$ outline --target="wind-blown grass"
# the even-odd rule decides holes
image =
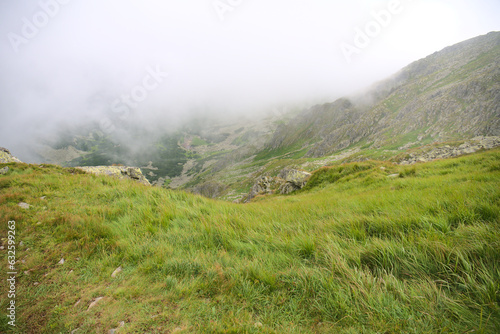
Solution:
[[[459,158],[405,167],[376,162],[366,162],[326,168],[315,173],[306,190],[290,196],[271,196],[245,206],[211,200],[181,192],[143,186],[136,183],[89,175],[52,166],[9,164],[10,172],[0,178],[0,230],[5,239],[8,220],[16,220],[18,242],[23,241],[17,252],[19,272],[17,300],[17,333],[66,333],[76,328],[82,333],[103,333],[125,321],[120,333],[210,332],[215,333],[494,333],[500,332],[500,169],[500,149]],[[2,317],[0,332],[11,332],[6,319]],[[93,298],[104,297],[96,306],[86,311]],[[110,275],[119,265],[124,269],[115,279]],[[33,205],[28,211],[16,205],[22,201]],[[2,298],[1,307],[5,311],[8,300]],[[0,287],[6,293],[6,281],[2,280]],[[65,264],[57,264],[62,257]]]

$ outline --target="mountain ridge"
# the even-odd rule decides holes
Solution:
[[[495,136],[500,135],[500,33],[494,32],[449,47],[408,65],[391,78],[376,84],[371,92],[366,93],[376,101],[373,106],[354,102],[346,98],[342,98],[332,103],[316,106],[305,112],[277,131],[267,146],[273,151],[284,146],[293,146],[306,139],[299,135],[305,130],[305,136],[321,138],[305,155],[311,157],[320,157],[346,148],[363,140],[371,142],[377,149],[392,142],[387,137],[403,137],[410,134],[421,142],[427,136],[427,142],[477,137],[478,135]]]

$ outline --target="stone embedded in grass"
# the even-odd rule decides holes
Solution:
[[[117,328],[109,330],[108,334],[113,334],[117,333],[118,330],[122,327],[124,327],[125,323],[126,322],[122,321],[119,324],[119,326]]]
[[[21,202],[17,205],[20,207],[24,209],[29,209],[30,207],[30,205],[24,202]]]
[[[9,171],[9,167],[7,166],[1,169],[0,170],[0,175],[4,175]]]
[[[394,173],[396,174],[391,174],[386,177],[393,178],[399,177],[399,173]]]
[[[81,299],[79,299],[74,305],[73,307],[75,307],[79,305],[81,301]]]
[[[112,273],[111,277],[114,278],[122,271],[122,267],[120,266]]]
[[[58,264],[62,264],[61,265],[65,263],[65,261],[63,257],[58,263]]]
[[[88,311],[95,306],[98,302],[104,298],[105,297],[97,297],[89,306],[87,310]]]

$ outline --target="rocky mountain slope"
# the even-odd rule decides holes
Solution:
[[[307,157],[321,157],[360,143],[366,148],[397,147],[412,144],[416,146],[432,142],[475,137],[480,135],[493,136],[500,134],[500,32],[493,32],[444,49],[414,63],[404,68],[392,78],[376,84],[370,91],[361,96],[340,99],[332,103],[315,106],[305,111],[287,124],[280,126],[268,144],[268,149],[272,152],[278,152],[304,149]]]
[[[150,131],[135,124],[121,130],[128,133],[128,141],[121,141],[100,132],[97,126],[86,126],[82,132],[68,131],[43,154],[46,160],[63,159],[62,164],[69,166],[93,166],[118,164],[140,166],[145,176],[154,185],[173,188],[181,188],[210,197],[218,197],[233,201],[246,197],[258,178],[265,177],[275,178],[285,168],[296,168],[311,171],[325,165],[348,161],[359,161],[369,159],[387,160],[402,155],[407,151],[419,147],[435,147],[434,143],[455,143],[461,145],[477,136],[500,136],[500,32],[493,32],[444,49],[409,65],[391,77],[374,85],[364,92],[353,96],[341,98],[333,102],[300,109],[296,108],[293,113],[279,113],[258,119],[215,119],[208,117],[195,117],[174,131]],[[130,143],[141,142],[140,150]]]
[[[500,32],[493,32],[447,48],[409,65],[390,78],[376,84],[363,94],[308,108],[289,120],[281,122],[260,151],[256,151],[245,161],[226,166],[221,171],[212,170],[203,175],[203,180],[217,181],[232,185],[226,193],[231,201],[243,189],[266,188],[258,185],[259,180],[274,180],[284,167],[293,167],[310,171],[325,165],[347,161],[359,161],[369,159],[387,160],[399,156],[405,156],[405,152],[414,148],[423,147],[422,151],[435,149],[441,152],[436,154],[420,153],[408,159],[407,163],[414,163],[416,159],[429,160],[469,153],[478,149],[498,146],[496,140],[500,134]],[[458,146],[463,145],[466,149],[456,148],[450,151],[445,147],[450,144]],[[478,136],[496,137],[489,141]],[[240,178],[246,173],[247,178]]]

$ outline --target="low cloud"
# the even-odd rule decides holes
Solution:
[[[381,23],[381,28],[362,49],[354,44],[357,31],[376,19],[383,11],[396,8],[394,0],[325,1],[276,0],[271,2],[260,0],[193,0],[188,2],[151,0],[140,1],[128,0],[28,0],[24,1],[3,1],[0,5],[0,143],[28,161],[28,148],[38,142],[40,137],[49,137],[63,127],[95,122],[110,131],[123,119],[156,127],[175,128],[186,116],[197,112],[251,116],[283,106],[328,102],[362,88],[393,73],[410,62],[452,44],[499,28],[496,15],[500,8],[498,1],[488,0],[474,1],[400,1],[403,9]],[[348,62],[341,46],[347,44],[356,46],[359,52],[351,54]]]

